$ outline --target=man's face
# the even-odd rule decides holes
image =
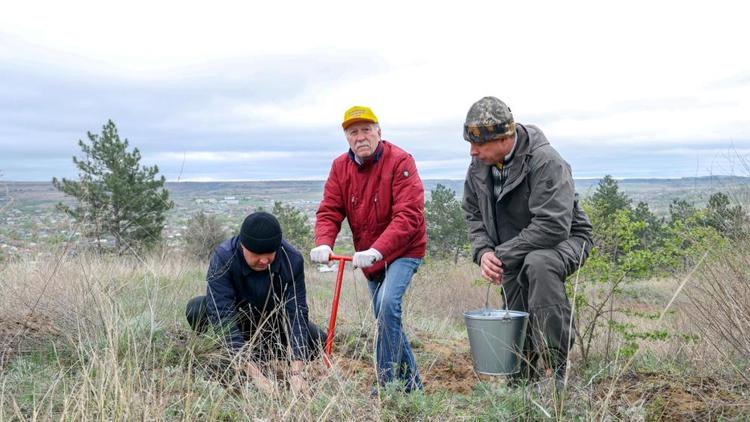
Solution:
[[[378,125],[370,122],[359,122],[349,125],[345,130],[345,134],[350,147],[354,154],[359,158],[364,160],[373,155],[380,140],[381,132]]]
[[[251,251],[247,249],[242,244],[242,249],[244,258],[246,262],[251,269],[255,271],[263,271],[267,270],[270,264],[274,261],[276,253],[275,251],[270,253],[258,254]]]
[[[479,159],[483,164],[492,165],[502,162],[505,156],[509,154],[513,148],[514,140],[514,136],[510,136],[482,143],[478,143],[470,142],[470,155]]]

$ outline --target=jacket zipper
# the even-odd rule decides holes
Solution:
[[[379,192],[376,192],[375,194],[374,203],[376,218],[376,224],[378,224],[381,222],[378,207],[378,198]]]

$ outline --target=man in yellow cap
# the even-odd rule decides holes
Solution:
[[[378,321],[377,353],[378,381],[380,385],[395,380],[404,381],[404,390],[408,392],[423,388],[414,357],[402,327],[401,314],[402,299],[425,254],[426,234],[424,215],[424,191],[422,182],[418,175],[414,159],[404,150],[381,138],[381,131],[378,119],[369,107],[353,106],[345,112],[342,125],[350,150],[334,159],[324,190],[324,195],[316,215],[315,237],[316,247],[310,251],[313,262],[328,262],[342,222],[346,218],[352,231],[355,250],[353,265],[361,269],[367,278],[375,315]]]

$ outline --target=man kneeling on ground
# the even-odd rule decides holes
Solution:
[[[308,391],[308,386],[301,373],[305,360],[310,360],[322,349],[326,338],[326,333],[309,321],[304,278],[304,262],[300,253],[282,238],[282,231],[278,221],[272,214],[257,211],[245,218],[239,235],[226,240],[215,249],[207,274],[207,295],[192,298],[187,305],[186,316],[191,327],[198,332],[204,332],[209,324],[225,332],[225,343],[233,354],[243,353],[245,357],[245,371],[259,389],[267,393],[275,392],[275,384],[263,374],[258,364],[273,359],[289,359],[291,369],[290,386],[294,392],[300,393]]]

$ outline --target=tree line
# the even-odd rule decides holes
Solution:
[[[635,277],[681,270],[691,265],[704,249],[717,242],[737,240],[748,235],[748,221],[746,210],[732,202],[727,194],[720,192],[712,194],[704,208],[699,208],[684,200],[674,200],[670,205],[668,218],[656,216],[645,202],[635,204],[621,191],[616,180],[608,175],[599,182],[593,195],[583,200],[582,205],[593,225],[595,244],[585,270],[587,276],[596,278],[611,277],[614,271]],[[151,248],[161,241],[167,213],[174,205],[157,166],[141,166],[141,154],[137,148],[130,150],[128,140],[120,138],[115,124],[110,120],[103,126],[101,134],[87,133],[87,141],[79,140],[82,156],[72,158],[78,170],[78,180],[52,178],[52,183],[57,189],[76,199],[76,206],[58,204],[58,208],[74,219],[81,226],[84,237],[92,241],[99,251],[123,254]],[[449,259],[455,262],[469,255],[468,229],[457,192],[439,183],[431,192],[425,204],[425,215],[428,237],[428,258]],[[190,217],[185,235],[186,250],[198,258],[206,258],[217,244],[227,237],[215,215],[200,212]],[[312,224],[303,211],[277,201],[272,210],[284,228],[286,239],[304,251],[313,246]]]

